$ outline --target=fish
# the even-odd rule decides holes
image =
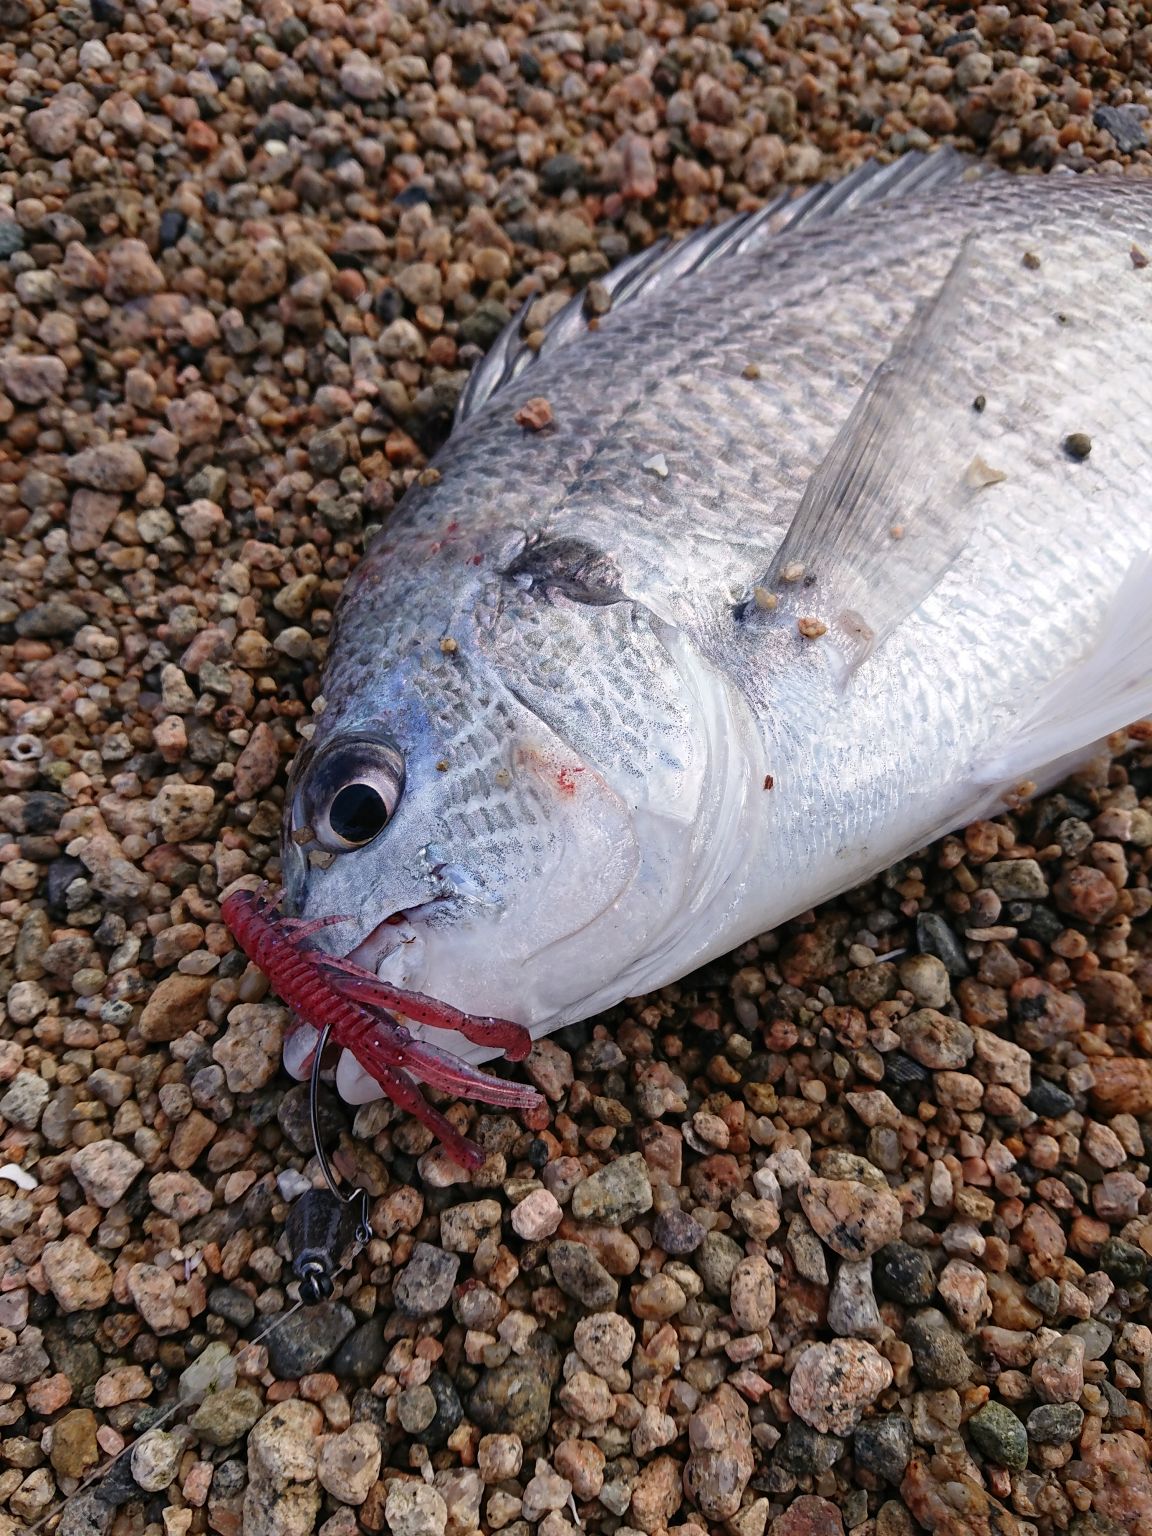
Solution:
[[[1152,707],[1152,268],[1152,182],[1113,174],[1007,176],[947,152],[878,164],[632,258],[603,281],[611,307],[574,300],[530,346],[513,325],[469,377],[450,437],[375,537],[340,598],[313,723],[290,773],[281,861],[285,919],[327,958],[329,981],[418,1041],[473,1067],[499,1052],[480,1032],[460,1033],[461,1015],[506,1021],[535,1038],[657,989],[875,874],[945,833],[1058,779]],[[388,1090],[347,1048],[335,1068],[338,1091],[354,1105]],[[307,1073],[320,1020],[286,1038],[288,1071]],[[419,1020],[404,1016],[403,992],[419,997]]]

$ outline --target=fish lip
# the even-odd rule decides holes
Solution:
[[[406,936],[403,930],[424,921],[434,909],[440,909],[457,899],[452,893],[442,893],[414,906],[398,909],[383,918],[363,935],[347,952],[343,958],[378,973],[383,963],[405,944],[414,943],[418,935],[413,930]]]

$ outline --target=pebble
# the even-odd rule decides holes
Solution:
[[[748,1409],[737,1393],[728,1384],[722,1384],[708,1401],[693,1414],[688,1425],[690,1454],[684,1470],[684,1487],[695,1505],[708,1520],[720,1521],[732,1518],[740,1508],[745,1490],[755,1469]]]
[[[78,1235],[73,1234],[45,1245],[41,1261],[45,1278],[60,1309],[64,1314],[98,1310],[106,1304],[111,1296],[114,1278],[111,1266]]]
[[[814,1232],[826,1245],[843,1258],[853,1260],[867,1258],[898,1237],[904,1216],[898,1200],[890,1191],[877,1189],[852,1179],[828,1179],[815,1177],[804,1181],[799,1190],[801,1206]]]
[[[729,1306],[734,1320],[739,1328],[746,1333],[757,1333],[769,1327],[776,1308],[776,1291],[773,1271],[767,1260],[756,1254],[740,1260],[732,1272],[729,1294]]]
[[[382,1459],[381,1438],[375,1426],[367,1423],[357,1423],[326,1441],[321,1448],[318,1466],[319,1481],[327,1492],[342,1503],[355,1506],[363,1505],[379,1476]]]
[[[661,1211],[654,1224],[653,1233],[655,1243],[671,1257],[682,1257],[696,1251],[705,1236],[704,1228],[693,1216],[681,1210]]]
[[[281,1380],[297,1380],[303,1375],[319,1370],[334,1354],[356,1325],[354,1314],[343,1302],[327,1301],[312,1307],[307,1307],[288,1315],[275,1327],[266,1340],[270,1369]]]
[[[971,1027],[932,1008],[920,1008],[897,1022],[896,1029],[905,1052],[915,1061],[932,1071],[957,1070],[965,1066],[973,1055],[975,1040]]]
[[[442,1536],[447,1527],[447,1505],[438,1491],[421,1482],[405,1479],[395,1479],[389,1483],[384,1513],[391,1536]]]
[[[650,1210],[652,1206],[652,1190],[647,1165],[642,1154],[638,1153],[616,1159],[577,1185],[572,1193],[571,1210],[577,1220],[622,1226],[632,1219]]]
[[[552,1383],[544,1365],[530,1356],[512,1357],[504,1364],[484,1372],[469,1397],[467,1405],[469,1415],[482,1430],[513,1434],[527,1445],[542,1439],[548,1430]]]
[[[125,1196],[144,1166],[144,1162],[123,1144],[111,1139],[102,1139],[88,1144],[77,1152],[72,1161],[71,1170],[89,1200],[106,1209],[116,1205]]]
[[[1075,1403],[1043,1404],[1032,1410],[1027,1419],[1026,1427],[1028,1439],[1036,1445],[1063,1445],[1075,1440],[1080,1435],[1084,1422],[1084,1411]]]
[[[282,1007],[266,1004],[238,1004],[229,1012],[229,1029],[212,1045],[212,1058],[223,1068],[228,1089],[233,1093],[253,1093],[270,1082],[279,1068],[287,1013]]]
[[[931,1301],[936,1291],[936,1276],[928,1255],[902,1241],[894,1241],[877,1252],[873,1260],[873,1277],[876,1290],[881,1297],[908,1307],[920,1307]]]
[[[911,1350],[916,1371],[923,1385],[932,1389],[965,1386],[972,1377],[972,1363],[964,1348],[963,1339],[944,1314],[933,1308],[926,1308],[905,1319],[903,1337]]]
[[[847,1435],[855,1429],[863,1414],[893,1381],[892,1365],[868,1342],[854,1339],[837,1339],[829,1343],[816,1343],[808,1346],[796,1362],[789,1385],[789,1405],[812,1428],[824,1433]]]
[[[550,1243],[547,1251],[549,1267],[557,1285],[564,1293],[591,1310],[599,1310],[616,1305],[619,1293],[619,1285],[584,1243],[565,1240],[557,1240]]]
[[[76,483],[104,493],[122,493],[139,491],[147,478],[147,468],[139,451],[127,443],[112,442],[104,445],[85,449],[67,460],[66,467],[70,478]]]
[[[430,1244],[418,1243],[412,1252],[412,1257],[397,1277],[393,1290],[394,1303],[403,1316],[417,1319],[430,1317],[447,1307],[459,1271],[460,1258]]]
[[[100,1461],[101,1453],[97,1440],[98,1420],[90,1409],[79,1408],[69,1411],[52,1425],[50,1456],[52,1467],[61,1475],[72,1478],[80,1478]]]
[[[512,1209],[511,1224],[517,1235],[526,1241],[539,1241],[551,1236],[558,1228],[563,1218],[563,1210],[553,1194],[548,1189],[539,1189],[531,1192]]]
[[[814,1495],[804,1494],[793,1500],[786,1510],[774,1519],[768,1530],[770,1536],[844,1536],[844,1525],[841,1511],[830,1500]]]
[[[828,1299],[827,1317],[829,1329],[838,1336],[865,1338],[879,1343],[886,1331],[879,1310],[873,1288],[871,1259],[859,1261],[842,1260],[838,1266]]]
[[[264,1407],[260,1394],[253,1386],[236,1385],[209,1392],[189,1420],[189,1426],[200,1439],[210,1445],[224,1447],[240,1441],[260,1418]]]
[[[914,1451],[912,1428],[908,1419],[901,1414],[881,1414],[863,1419],[856,1428],[852,1440],[853,1455],[858,1465],[878,1477],[894,1485],[899,1485]]]
[[[996,1465],[1005,1467],[1012,1471],[1024,1471],[1028,1462],[1028,1433],[1020,1419],[1004,1404],[993,1401],[987,1403],[968,1420],[967,1429],[974,1444],[980,1452]]]
[[[131,1466],[133,1479],[145,1492],[156,1493],[170,1487],[176,1477],[184,1447],[182,1441],[173,1434],[157,1429],[145,1433],[133,1445],[131,1453]]]

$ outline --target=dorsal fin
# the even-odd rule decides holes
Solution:
[[[824,183],[799,193],[785,192],[761,209],[700,230],[680,240],[665,239],[623,261],[601,280],[611,297],[613,309],[659,293],[683,278],[703,272],[729,256],[741,256],[785,232],[808,226],[825,225],[865,206],[918,196],[975,172],[974,162],[948,149],[932,154],[910,153],[889,164],[871,160],[835,183]],[[507,326],[469,376],[457,404],[453,427],[459,427],[507,384],[518,378],[541,357],[548,357],[589,328],[582,295],[578,294],[551,319],[539,350],[527,347],[521,334],[527,303]]]

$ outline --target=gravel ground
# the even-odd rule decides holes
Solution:
[[[0,0],[0,996],[0,1529],[228,1536],[648,1533],[792,1536],[1150,1533],[1152,1038],[1152,750],[1146,737],[1034,807],[972,828],[669,991],[538,1046],[527,1070],[552,1105],[551,1126],[534,1136],[509,1117],[459,1110],[490,1155],[469,1181],[389,1108],[324,1109],[338,1163],[372,1193],[375,1236],[327,1304],[295,1314],[283,1230],[289,1203],[315,1178],[303,1096],[277,1070],[284,1013],[230,944],[217,900],[235,878],[274,870],[285,770],[316,692],[333,603],[362,543],[442,439],[461,380],[517,304],[534,299],[529,328],[633,248],[884,153],[950,141],[1017,168],[1152,166],[1146,135],[1152,26],[1145,6],[663,5],[607,0],[549,13],[542,3],[315,0]]]

